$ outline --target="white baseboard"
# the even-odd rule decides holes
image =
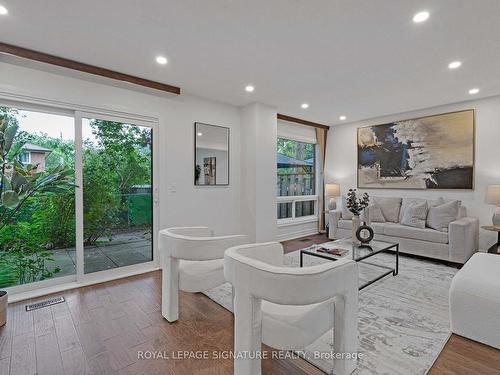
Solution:
[[[305,229],[288,233],[280,235],[277,236],[278,240],[278,241],[282,242],[283,241],[291,240],[307,236],[319,234],[317,229],[311,229],[307,228],[309,229]],[[325,242],[327,242],[328,241],[325,236]]]
[[[119,273],[99,275],[101,277],[91,278],[84,281],[77,281],[55,285],[21,292],[13,293],[9,290],[8,299],[8,303],[12,303],[39,297],[50,294],[58,293],[64,291],[106,282],[127,277],[159,270],[161,268],[155,265],[148,266],[150,267],[134,270],[128,270],[122,273]]]

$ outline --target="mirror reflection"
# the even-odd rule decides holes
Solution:
[[[194,173],[195,181],[195,185],[229,185],[229,128],[201,123],[195,123],[195,169]]]

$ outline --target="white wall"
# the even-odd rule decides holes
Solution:
[[[136,114],[152,116],[159,119],[159,156],[160,228],[183,225],[208,225],[220,233],[240,232],[240,115],[239,108],[187,95],[153,95],[37,70],[4,63],[0,63],[0,99],[14,93],[34,97]],[[196,121],[229,127],[231,139],[230,172],[230,185],[218,187],[195,187],[193,183],[194,179],[194,125]]]
[[[276,179],[276,163],[277,113],[276,109],[262,104],[255,103],[241,108],[241,146],[242,167],[241,171],[242,181],[242,189],[241,198],[242,202],[241,221],[243,227],[254,241],[260,242],[275,241],[277,237]]]
[[[318,219],[317,219],[303,223],[290,223],[277,225],[277,237],[278,241],[284,241],[298,238],[313,235],[318,233]],[[327,240],[325,237],[325,243]]]
[[[470,216],[479,217],[481,226],[491,224],[491,217],[495,207],[484,203],[484,199],[486,188],[489,184],[500,184],[500,96],[485,99],[425,109],[407,113],[394,115],[332,127],[328,134],[326,160],[325,182],[335,182],[340,184],[344,195],[348,189],[357,187],[357,128],[363,126],[381,124],[397,120],[442,113],[465,109],[476,109],[475,179],[475,189],[471,191],[435,190],[408,190],[366,189],[371,195],[413,197],[423,197],[436,198],[441,196],[448,198],[460,199],[467,208]],[[496,234],[481,230],[480,239],[480,249],[486,249],[496,242]]]

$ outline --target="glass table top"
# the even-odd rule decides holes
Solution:
[[[341,239],[322,244],[313,245],[305,249],[301,250],[304,253],[312,255],[316,255],[325,258],[329,258],[333,260],[344,258],[352,259],[358,261],[389,249],[397,247],[397,243],[392,243],[381,241],[372,241],[368,244],[364,244],[358,245],[353,243],[351,238],[344,238],[346,239]],[[332,249],[341,249],[347,251],[342,255],[336,255],[320,251],[321,248]]]

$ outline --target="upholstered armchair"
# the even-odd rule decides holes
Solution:
[[[334,353],[358,353],[358,273],[357,262],[347,259],[301,268],[284,266],[284,253],[281,244],[273,242],[232,247],[226,251],[224,261],[224,273],[226,278],[233,286],[234,293],[233,300],[235,323],[235,352],[234,375],[261,375],[261,362],[258,356],[252,354],[261,350],[261,343],[282,350],[296,350],[303,349],[334,327]],[[356,356],[351,355],[334,361],[334,373],[338,375],[350,374],[356,368]]]
[[[224,251],[233,246],[247,243],[249,238],[245,235],[213,236],[213,231],[206,227],[179,227],[166,229],[159,231],[159,245],[162,273],[162,314],[170,323],[178,320],[179,290],[192,293],[201,292],[217,287],[225,282],[223,270],[224,260]]]

